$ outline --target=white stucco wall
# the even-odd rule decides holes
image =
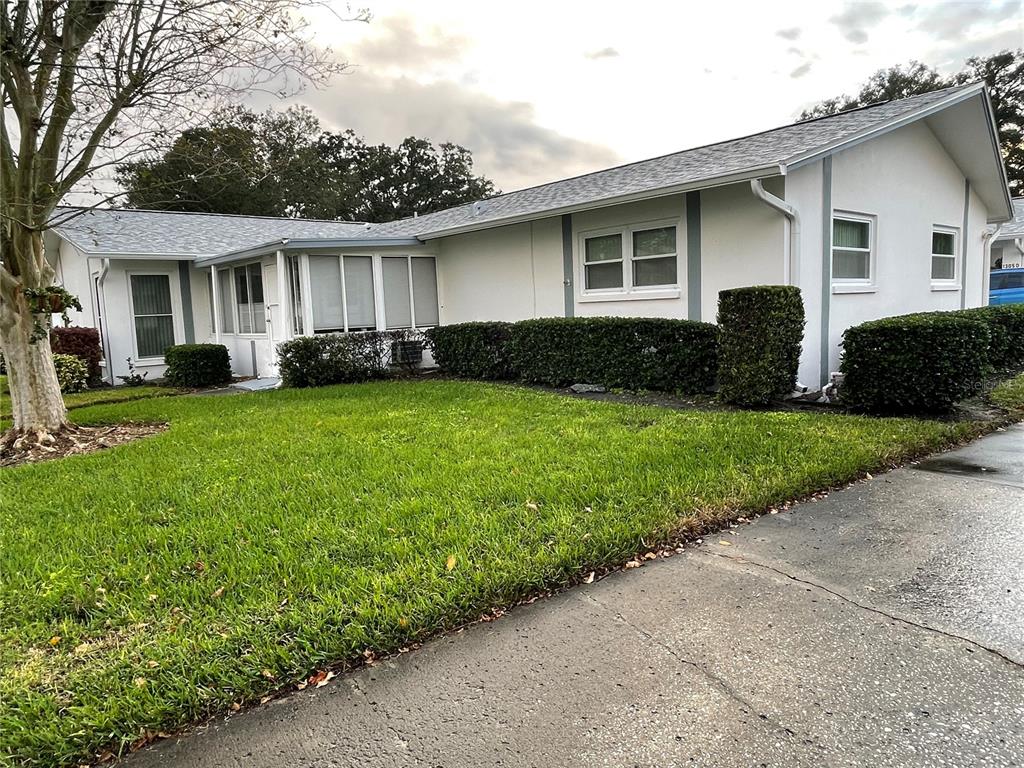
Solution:
[[[707,322],[716,323],[719,291],[732,288],[755,285],[778,284],[783,283],[785,266],[783,244],[785,225],[783,215],[757,199],[752,193],[749,182],[745,182],[701,191],[701,318]],[[784,181],[777,177],[764,180],[764,189],[780,197],[784,197]]]
[[[134,273],[153,274],[166,274],[169,280],[175,344],[185,343],[185,334],[182,295],[180,286],[178,262],[169,260],[144,260],[112,259],[103,286],[107,353],[113,369],[114,383],[119,383],[116,377],[126,375],[128,371],[127,358],[132,358],[138,371],[147,373],[150,380],[162,377],[166,369],[162,358],[140,359],[136,350],[133,319],[131,309],[129,276]]]
[[[561,223],[557,216],[532,222],[442,238],[431,242],[437,249],[438,286],[441,324],[485,320],[512,321],[535,317],[563,315]]]
[[[828,370],[838,370],[842,332],[848,327],[872,319],[918,311],[947,310],[982,304],[985,263],[982,236],[988,214],[977,194],[970,197],[966,238],[963,232],[965,177],[924,122],[918,122],[832,156],[832,211],[866,215],[873,218],[873,285],[859,292],[845,292],[841,286],[829,287]],[[801,377],[804,383],[817,384],[814,363],[820,318],[813,293],[822,262],[821,163],[793,171],[787,183],[787,198],[802,212],[802,255],[799,280],[809,312]],[[958,251],[966,241],[967,262],[958,264],[960,278],[955,289],[938,289],[931,284],[931,234],[935,225],[953,228],[958,232]]]
[[[631,316],[687,318],[687,228],[685,195],[674,195],[628,204],[598,208],[572,214],[572,313],[576,316]],[[442,324],[478,320],[515,320],[565,314],[562,234],[560,216],[547,219],[442,238],[436,241],[439,253],[438,264]],[[702,191],[701,212],[701,319],[714,323],[717,311],[718,291],[744,285],[781,282],[783,275],[783,217],[756,199],[746,183]],[[677,286],[647,290],[595,292],[584,290],[583,242],[586,235],[613,228],[670,222],[677,226]],[[784,187],[781,179],[769,179],[765,186],[780,196]]]

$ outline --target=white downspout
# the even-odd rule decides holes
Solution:
[[[104,361],[108,377],[108,381],[112,386],[114,383],[114,379],[112,362],[109,358],[109,351],[110,339],[108,331],[108,323],[105,299],[104,283],[109,270],[110,262],[109,258],[103,258],[101,261],[101,268],[97,278],[97,295],[96,300],[103,305],[99,307],[100,313],[100,332],[103,338],[103,347]]]
[[[1024,259],[1024,239],[1020,238],[1016,238],[1013,242],[1016,248]],[[1000,231],[1003,225],[999,225],[994,234],[993,237]]]
[[[764,203],[783,214],[786,220],[785,239],[784,248],[788,243],[788,258],[784,263],[784,285],[796,285],[799,260],[800,230],[799,214],[793,206],[765,189],[760,179],[753,179],[750,183],[753,194]]]
[[[785,252],[783,281],[785,285],[797,285],[799,266],[800,240],[800,221],[798,212],[795,207],[765,189],[760,179],[753,179],[750,183],[752,193],[765,204],[783,214],[785,218],[784,243],[784,254]],[[798,381],[794,384],[796,388],[794,395],[808,392],[808,387]]]
[[[985,230],[982,235],[983,243],[983,257],[985,268],[983,276],[982,293],[982,306],[987,306],[989,303],[990,287],[990,277],[992,269],[991,262],[991,246],[1004,225],[1000,224],[989,230]],[[1020,249],[1019,240],[1015,240],[1015,245]]]

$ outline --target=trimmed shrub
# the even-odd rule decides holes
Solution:
[[[53,354],[53,360],[61,391],[64,394],[83,391],[87,388],[88,374],[88,367],[85,361],[74,355],[66,354]]]
[[[73,355],[84,361],[87,367],[89,384],[94,385],[100,382],[101,378],[100,364],[103,357],[99,331],[94,328],[69,326],[52,328],[50,332],[50,341],[51,349],[54,354],[62,354]]]
[[[163,356],[167,365],[165,377],[169,383],[175,386],[195,388],[219,385],[230,382],[232,378],[229,353],[225,345],[215,344],[185,344],[168,347]]]
[[[801,295],[798,287],[769,285],[739,288],[721,291],[719,295],[718,321],[720,336],[718,371],[719,396],[723,401],[741,405],[765,405],[791,393],[796,382],[805,320]]]
[[[296,338],[278,345],[278,365],[283,385],[289,387],[313,387],[370,380],[383,377],[387,371],[391,343],[396,340],[395,334],[388,332],[367,332],[344,334],[326,334]]]
[[[1024,364],[1024,304],[1009,304],[988,306],[956,311],[952,313],[982,321],[988,329],[990,336],[987,355],[987,362],[990,367],[996,370],[1014,369]]]
[[[714,325],[686,320],[646,318],[597,317],[593,318],[549,318],[520,321],[511,326],[508,346],[510,366],[516,377],[527,382],[561,386],[577,383],[589,383],[619,388],[673,391],[689,394],[702,392],[713,383],[717,357],[717,330]]]
[[[932,312],[880,319],[849,328],[843,335],[843,354],[840,369],[844,376],[840,392],[841,401],[852,409],[881,414],[947,412],[958,401],[979,391],[986,363],[990,333],[984,322],[960,312]]]
[[[489,380],[513,379],[513,374],[509,361],[508,345],[511,324],[506,322],[468,322],[457,324],[433,327],[425,331],[425,337],[435,362],[443,372],[466,378]]]

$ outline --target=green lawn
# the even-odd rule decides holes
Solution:
[[[127,419],[171,422],[162,435],[90,455],[0,471],[0,764],[57,765],[83,758],[106,745],[122,750],[146,731],[170,730],[292,684],[323,665],[358,659],[365,649],[388,652],[546,588],[573,582],[592,568],[618,564],[673,534],[821,489],[961,438],[975,428],[964,424],[786,412],[682,412],[573,399],[510,386],[437,381],[395,382],[217,397],[156,398],[75,410],[79,424]]]
[[[182,394],[182,390],[154,385],[144,385],[137,387],[110,387],[87,390],[82,392],[65,394],[64,398],[66,407],[70,410],[100,403],[121,402]],[[0,376],[0,429],[8,427],[11,417],[11,405],[8,394],[6,376]]]

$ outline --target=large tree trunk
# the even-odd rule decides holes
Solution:
[[[0,345],[8,372],[8,384],[13,416],[13,432],[6,434],[3,443],[10,444],[11,438],[26,437],[33,441],[47,443],[52,441],[52,436],[65,430],[69,425],[52,357],[48,335],[36,332],[37,327],[49,331],[50,313],[33,314],[28,299],[23,293],[24,283],[8,273],[0,286]],[[42,235],[37,231],[19,233],[6,244],[11,248],[30,248],[33,252],[21,259],[21,263],[43,263],[44,269],[35,271],[32,288],[48,287],[54,274],[42,258]]]

